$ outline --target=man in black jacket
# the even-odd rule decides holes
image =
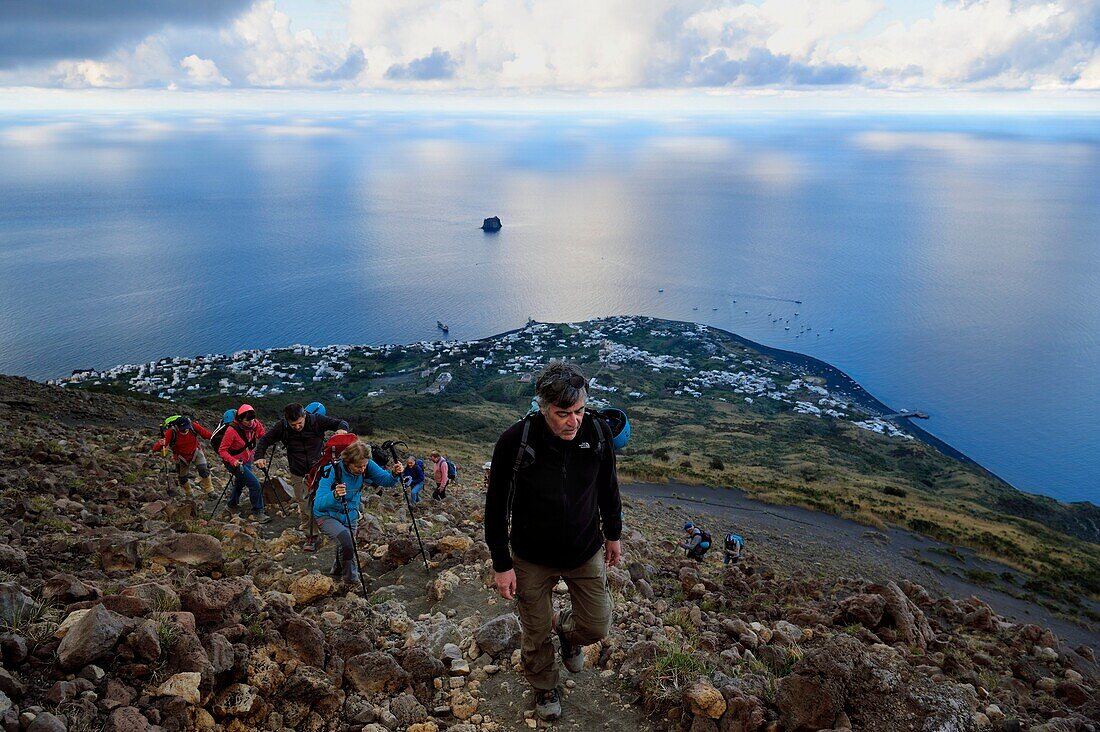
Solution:
[[[286,449],[289,469],[294,479],[295,496],[298,504],[301,522],[300,529],[310,537],[316,537],[316,531],[312,531],[312,511],[309,503],[307,474],[321,455],[325,441],[326,432],[333,431],[337,434],[346,434],[351,428],[346,421],[319,414],[307,413],[301,403],[293,403],[285,406],[283,418],[268,429],[258,442],[255,453],[262,458],[254,461],[254,466],[262,470],[267,466],[265,457],[269,448],[277,443],[282,443]],[[307,551],[316,549],[316,539],[312,538],[313,546],[305,547]]]
[[[523,631],[522,654],[525,676],[536,692],[536,713],[543,720],[557,719],[561,713],[551,632],[557,632],[563,663],[570,672],[579,672],[584,666],[583,646],[604,639],[610,630],[612,609],[605,568],[620,562],[621,504],[610,434],[602,434],[605,428],[585,412],[587,381],[574,365],[552,361],[535,379],[539,410],[506,430],[499,439],[494,450],[486,500],[485,523],[486,541],[491,551],[497,591],[505,599],[517,598],[519,616]],[[571,607],[553,612],[553,587],[563,578],[569,589]]]

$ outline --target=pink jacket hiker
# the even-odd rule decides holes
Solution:
[[[438,484],[440,490],[444,490],[449,482],[448,471],[448,464],[445,458],[441,456],[435,464],[434,473],[434,479]]]

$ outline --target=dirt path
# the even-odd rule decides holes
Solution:
[[[1018,575],[1010,568],[975,556],[971,550],[952,546],[894,527],[879,531],[853,521],[796,507],[775,505],[756,501],[735,489],[679,485],[630,484],[622,487],[624,497],[637,502],[640,510],[659,509],[655,515],[663,515],[668,526],[667,536],[678,540],[681,523],[689,518],[706,527],[717,539],[733,528],[746,537],[749,551],[768,562],[791,570],[800,568],[824,576],[861,576],[874,581],[909,579],[932,591],[962,599],[973,594],[989,604],[996,612],[1016,622],[1033,623],[1048,627],[1072,645],[1084,644],[1100,650],[1100,632],[1059,617],[1045,607],[967,580],[965,570]],[[721,561],[718,553],[712,561]]]

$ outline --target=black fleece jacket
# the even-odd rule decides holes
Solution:
[[[305,425],[301,431],[296,431],[290,427],[285,418],[278,420],[260,439],[256,447],[256,457],[266,458],[266,451],[274,444],[280,442],[286,447],[289,467],[293,476],[305,476],[320,457],[324,445],[326,432],[343,429],[350,432],[350,426],[346,421],[307,412]]]
[[[602,454],[596,453],[599,440],[598,428],[587,413],[577,436],[568,443],[550,433],[542,413],[527,417],[531,422],[527,443],[534,452],[534,460],[528,457],[518,472],[512,502],[510,538],[508,530],[508,497],[524,424],[522,420],[504,432],[495,446],[485,508],[485,533],[495,572],[512,570],[513,563],[509,548],[526,561],[565,570],[575,568],[588,561],[600,548],[605,540],[618,541],[622,532],[621,505],[614,453],[609,439],[605,439]]]

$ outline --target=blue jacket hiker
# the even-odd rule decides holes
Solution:
[[[357,526],[360,515],[360,498],[365,483],[386,487],[397,485],[403,466],[399,463],[393,467],[397,475],[386,470],[370,459],[370,447],[363,442],[355,442],[344,450],[336,466],[327,466],[324,470],[318,484],[313,505],[313,514],[321,531],[336,540],[337,546],[336,558],[332,568],[332,574],[339,574],[344,581],[354,583],[360,582],[355,560],[355,544],[352,532]]]
[[[425,481],[424,464],[422,460],[416,459],[414,455],[410,454],[406,456],[406,461],[403,481],[411,490],[411,501],[414,505],[420,501],[420,492],[422,489]]]

